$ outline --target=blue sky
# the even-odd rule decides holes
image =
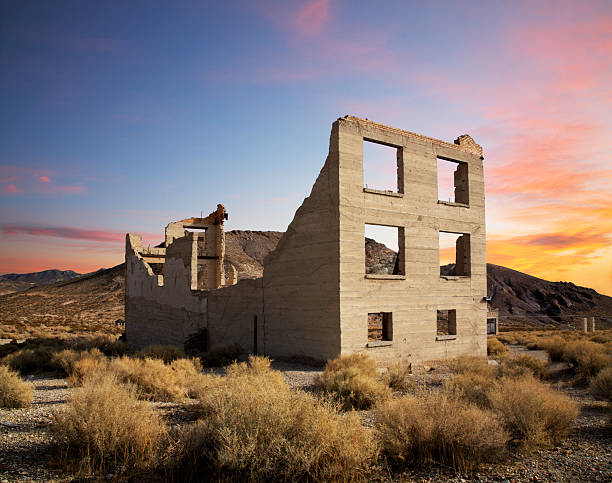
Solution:
[[[326,157],[331,122],[348,113],[449,141],[469,132],[485,149],[488,187],[489,260],[547,278],[571,280],[612,292],[610,241],[610,97],[611,8],[608,2],[383,2],[318,0],[289,2],[37,2],[0,2],[0,216],[1,272],[54,268],[88,270],[121,262],[123,253],[120,235],[127,231],[158,234],[169,220],[210,212],[221,202],[231,213],[227,228],[284,230],[314,181]],[[552,170],[575,181],[570,190],[560,181],[550,182]],[[526,173],[537,178],[535,183],[523,183]],[[578,200],[588,202],[574,213]]]

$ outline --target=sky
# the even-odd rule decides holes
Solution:
[[[85,272],[121,263],[127,231],[143,234],[147,243],[158,243],[168,221],[211,212],[221,202],[230,211],[226,229],[285,230],[315,180],[327,153],[331,123],[349,113],[450,142],[466,132],[484,147],[487,214],[487,261],[554,281],[571,281],[612,296],[612,2],[533,1],[437,2],[331,0],[232,2],[0,1],[0,273],[34,271],[55,268]]]

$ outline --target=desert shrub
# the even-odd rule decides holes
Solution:
[[[226,377],[220,378],[201,395],[198,406],[201,419],[185,432],[176,461],[177,476],[178,480],[195,481],[204,474],[212,480],[217,480],[284,481],[304,479],[321,480],[353,480],[373,459],[376,451],[371,431],[362,426],[356,414],[339,415],[326,403],[309,394],[291,391],[279,372],[270,370],[268,359],[251,356],[249,363],[233,364],[228,368]]]
[[[528,449],[552,444],[558,442],[569,433],[578,414],[578,407],[571,399],[551,389],[531,376],[519,378],[502,378],[493,390],[489,391],[488,398],[492,408],[505,422],[506,426],[510,433],[518,442],[521,447]]]
[[[487,354],[494,357],[501,357],[507,354],[509,350],[504,344],[494,337],[490,337],[487,341]]]
[[[107,356],[119,356],[124,355],[127,351],[127,344],[123,341],[118,340],[117,338],[109,335],[102,335],[100,336],[93,337],[77,342],[73,348],[77,351],[88,351],[95,348],[99,350]]]
[[[30,348],[24,348],[16,352],[11,353],[2,360],[7,365],[13,370],[20,372],[22,374],[28,374],[52,371],[58,370],[58,366],[54,365],[53,358],[58,349],[56,347],[44,346]]]
[[[455,374],[452,379],[446,380],[444,384],[447,393],[458,399],[462,399],[477,405],[482,408],[490,408],[489,394],[496,384],[496,380],[492,374],[485,375],[480,373],[473,373],[467,372],[465,373]]]
[[[599,372],[591,381],[590,384],[589,389],[592,395],[598,399],[606,400],[612,404],[612,367],[607,367]]]
[[[33,396],[33,385],[22,380],[17,373],[11,370],[7,366],[0,365],[0,408],[18,408],[27,406],[31,403]]]
[[[200,356],[201,362],[204,367],[221,367],[226,366],[238,360],[243,351],[242,347],[237,344],[231,344],[229,345],[219,345],[212,348],[208,351]]]
[[[106,364],[106,357],[96,347],[89,350],[79,351],[71,349],[66,349],[54,355],[53,360],[54,365],[62,369],[67,376],[76,384],[80,384],[84,376],[91,372],[98,370],[103,370]],[[82,362],[86,360],[88,362]]]
[[[144,398],[159,401],[181,401],[189,394],[185,383],[186,377],[184,371],[176,370],[169,366],[159,359],[134,359],[124,356],[111,360],[108,366],[108,370],[116,376],[120,382],[135,384],[139,391],[139,395]]]
[[[391,392],[388,387],[378,379],[375,361],[366,354],[353,353],[328,361],[322,373],[317,375],[315,379],[315,388],[337,400],[345,410],[356,409],[368,409],[376,403],[389,397]]]
[[[566,340],[559,336],[554,336],[552,337],[547,337],[540,340],[538,348],[547,351],[551,360],[557,362],[562,361],[565,352]]]
[[[487,359],[473,356],[462,356],[449,360],[448,363],[449,369],[455,374],[473,373],[488,377],[493,377],[496,372],[496,367],[489,365]]]
[[[604,344],[609,343],[607,342],[612,342],[612,331],[608,330],[604,331],[601,331],[596,333],[590,337],[590,341],[597,343]]]
[[[499,366],[499,371],[500,375],[511,377],[521,377],[527,375],[532,375],[539,379],[545,379],[547,376],[547,365],[544,361],[528,355],[520,354],[512,357],[504,359]]]
[[[517,337],[514,333],[510,332],[501,332],[496,335],[497,339],[503,343],[511,345],[515,345],[519,342]]]
[[[399,364],[396,364],[388,367],[383,379],[383,380],[392,390],[404,392],[411,390],[415,386],[411,373],[410,367],[404,367]]]
[[[59,453],[59,460],[71,469],[87,473],[100,472],[110,468],[128,467],[138,469],[144,468],[153,463],[160,443],[164,437],[166,430],[158,415],[145,403],[137,400],[134,388],[118,383],[115,377],[107,373],[97,377],[90,377],[85,380],[82,388],[75,392],[64,411],[56,414],[51,427],[51,431]]]
[[[382,451],[392,466],[401,466],[408,464],[421,466],[431,462],[438,462],[462,471],[468,471],[487,461],[498,461],[504,454],[508,436],[501,422],[494,413],[453,397],[441,390],[418,397],[410,396],[388,401],[375,408],[376,434]]]
[[[178,359],[186,357],[183,351],[177,347],[168,345],[150,345],[137,352],[136,356],[143,358],[161,359],[167,364]]]
[[[594,376],[604,368],[612,364],[612,359],[607,353],[605,347],[601,344],[585,340],[575,340],[567,343],[564,348],[563,359],[564,360],[574,365],[578,375],[586,379]]]

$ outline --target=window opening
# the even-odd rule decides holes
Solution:
[[[456,318],[456,309],[450,310],[437,310],[437,335],[457,335]]]
[[[439,254],[440,276],[470,276],[471,272],[470,243],[470,235],[467,234],[439,231]]]
[[[469,204],[468,181],[468,165],[467,163],[450,160],[444,158],[438,157],[437,160],[438,200],[445,202]]]
[[[392,313],[388,312],[379,312],[375,313],[368,313],[368,341],[393,341],[393,334]]]
[[[402,148],[388,145],[364,139],[363,146],[364,176],[364,187],[368,189],[393,193],[403,193]]]
[[[399,250],[404,244],[404,228],[395,226],[365,224],[364,232],[365,236],[365,274],[405,275],[404,262],[404,257]]]

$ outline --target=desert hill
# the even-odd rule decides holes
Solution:
[[[124,318],[124,304],[125,268],[122,264],[112,268],[77,277],[70,280],[35,287],[25,291],[0,296],[0,328],[6,332],[7,327],[22,330],[36,328],[46,332],[53,328],[76,331],[85,330],[99,330],[116,331],[115,321]],[[488,264],[488,293],[492,298],[491,305],[500,310],[501,326],[518,325],[567,327],[567,322],[582,314],[597,316],[599,328],[612,327],[612,298],[598,293],[593,289],[581,287],[565,282],[550,282],[501,266]],[[226,232],[226,260],[237,267],[239,278],[250,278],[262,276],[264,256],[275,248],[282,232],[236,231]],[[368,272],[384,270],[392,274],[397,253],[372,239],[366,239],[366,263]],[[449,274],[453,271],[453,265],[442,268]]]
[[[51,269],[43,271],[23,274],[12,273],[0,275],[0,295],[27,289],[31,287],[70,279],[82,275],[71,270],[64,270]]]

